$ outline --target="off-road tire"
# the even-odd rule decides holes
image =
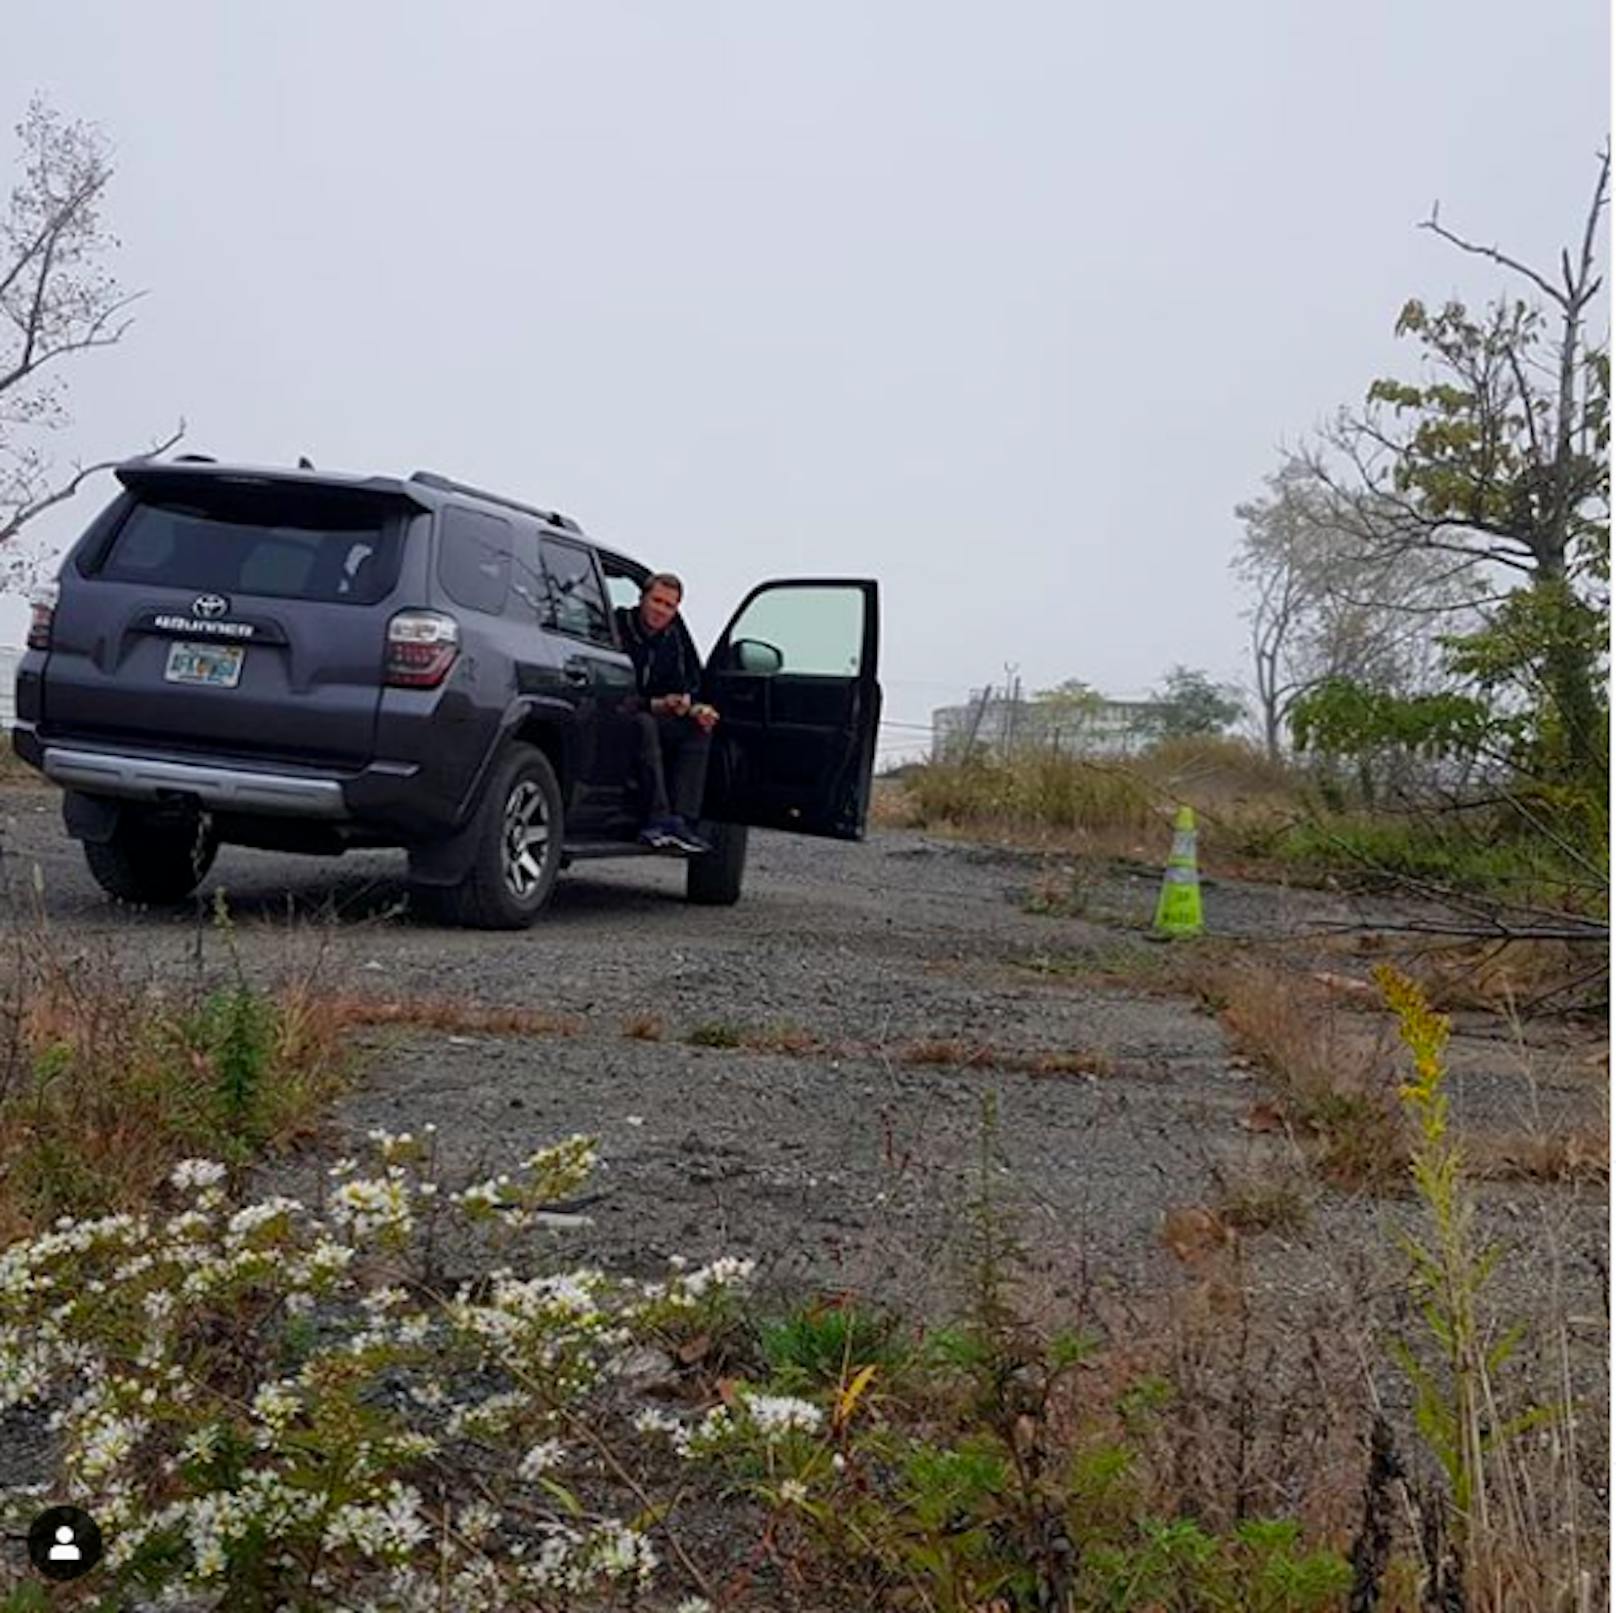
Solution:
[[[132,811],[125,811],[111,839],[104,842],[85,841],[82,848],[90,873],[106,893],[123,902],[145,905],[176,905],[187,900],[210,870],[217,855],[218,843],[205,817],[188,822],[156,822]]]
[[[469,928],[514,930],[530,926],[550,897],[560,865],[563,835],[563,803],[560,787],[548,758],[536,747],[521,742],[510,746],[496,764],[478,810],[475,853],[469,874],[457,886],[417,889],[427,911],[451,924]],[[520,837],[541,826],[545,835],[535,857],[533,843],[521,844]]]
[[[748,848],[749,831],[746,825],[704,822],[697,826],[697,832],[713,846],[711,852],[689,858],[687,869],[687,901],[697,905],[731,906],[737,902],[741,894]]]

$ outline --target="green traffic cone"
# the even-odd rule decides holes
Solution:
[[[1197,936],[1203,933],[1203,913],[1197,866],[1195,817],[1191,807],[1182,806],[1176,815],[1173,840],[1154,920],[1154,930],[1159,935],[1172,938]]]

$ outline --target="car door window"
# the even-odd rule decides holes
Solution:
[[[544,537],[539,545],[544,576],[547,622],[554,630],[606,646],[614,643],[607,600],[592,555],[586,549]]]
[[[733,623],[729,635],[732,665],[746,664],[735,653],[742,640],[772,648],[779,656],[777,671],[788,673],[847,677],[859,674],[864,634],[864,606],[862,594],[851,588],[808,585],[770,587],[751,601]]]
[[[638,606],[642,595],[641,584],[628,575],[608,571],[606,579],[610,602],[613,608],[633,608]]]

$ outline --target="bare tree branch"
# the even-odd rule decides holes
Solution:
[[[1555,286],[1539,272],[1504,253],[1495,246],[1483,246],[1469,241],[1449,230],[1439,222],[1437,205],[1433,204],[1432,215],[1418,227],[1429,230],[1463,251],[1489,259],[1522,275],[1536,285],[1552,300],[1563,305],[1563,299]]]
[[[185,426],[183,420],[174,431],[141,455],[101,461],[77,468],[68,480],[20,509],[0,527],[0,547],[14,538],[24,525],[48,509],[71,498],[89,477],[114,468],[129,458],[155,458],[175,446],[183,437]]]
[[[113,172],[109,145],[93,126],[65,120],[37,97],[17,130],[21,145],[21,169],[0,219],[0,546],[14,545],[27,523],[71,497],[89,477],[117,462],[108,459],[74,466],[71,475],[55,476],[44,444],[48,433],[67,424],[61,367],[74,356],[119,344],[130,328],[129,311],[142,294],[124,292],[104,266],[116,244],[100,212]],[[178,441],[184,425],[151,451],[161,453]]]

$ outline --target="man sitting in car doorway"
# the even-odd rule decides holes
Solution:
[[[645,578],[638,607],[621,607],[615,612],[621,638],[634,664],[642,709],[638,714],[641,776],[646,790],[647,815],[639,839],[655,849],[702,855],[712,849],[695,831],[692,823],[700,814],[713,729],[719,718],[714,707],[696,701],[702,671],[676,624],[684,587],[678,576],[659,572]],[[671,769],[671,801],[668,784]]]

